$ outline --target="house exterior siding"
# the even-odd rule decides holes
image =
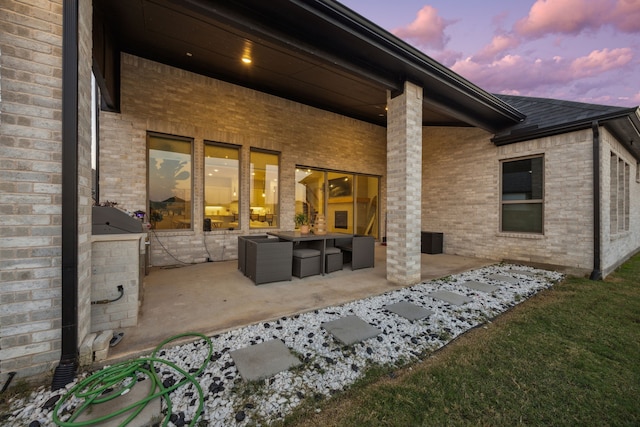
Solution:
[[[34,376],[49,371],[60,358],[62,261],[61,256],[62,132],[62,0],[33,2],[8,1],[3,3],[0,19],[0,119],[2,131],[0,137],[0,170],[1,176],[0,211],[2,215],[0,253],[0,373],[17,371],[19,377]],[[89,314],[90,280],[90,257],[91,119],[90,112],[91,78],[91,3],[79,1],[79,93],[78,134],[79,152],[78,279],[79,319]],[[78,322],[78,333],[81,337],[88,332],[89,322]]]
[[[593,202],[592,131],[586,130],[497,147],[490,142],[491,135],[478,128],[427,128],[424,133],[423,166],[423,230],[444,232],[444,249],[446,253],[500,260],[508,260],[568,266],[585,273],[593,267]],[[500,233],[500,161],[532,155],[544,155],[544,234]]]
[[[295,165],[304,165],[381,176],[386,168],[386,129],[308,106],[133,56],[124,54],[122,60],[121,113],[100,113],[100,199],[114,201],[121,207],[131,211],[146,209],[146,132],[150,131],[194,138],[194,179],[193,230],[151,233],[151,264],[157,266],[176,264],[176,259],[186,262],[202,262],[210,257],[214,260],[237,259],[237,235],[249,233],[247,212],[239,230],[215,230],[204,235],[202,231],[203,140],[235,144],[241,147],[241,206],[249,206],[249,157],[250,147],[280,152],[280,228],[293,229],[294,205]],[[381,180],[381,195],[385,195],[385,182]],[[383,197],[381,212],[386,204]],[[162,246],[170,250],[169,256]]]
[[[593,132],[589,129],[497,147],[488,132],[472,127],[423,127],[419,125],[420,102],[411,102],[397,111],[399,120],[414,116],[413,126],[395,128],[408,134],[399,137],[381,127],[123,53],[121,64],[121,112],[100,112],[99,151],[100,202],[109,200],[130,211],[147,210],[147,131],[193,138],[193,229],[151,232],[151,264],[158,265],[237,259],[237,235],[267,231],[250,229],[247,208],[242,213],[240,229],[203,232],[204,140],[240,146],[241,206],[249,207],[250,149],[256,148],[280,153],[279,228],[293,229],[296,165],[380,176],[380,224],[387,209],[387,188],[403,188],[395,207],[417,196],[420,205],[388,216],[406,223],[392,229],[391,240],[406,246],[390,250],[395,271],[410,270],[412,275],[395,275],[395,280],[411,279],[419,271],[417,230],[443,232],[445,253],[499,260],[509,260],[563,266],[584,274],[594,268]],[[62,252],[62,176],[76,171],[62,171],[62,100],[63,0],[4,0],[0,12],[0,340],[0,384],[15,370],[19,377],[35,377],[50,372],[61,356]],[[64,114],[77,114],[77,227],[77,260],[64,260],[76,268],[78,346],[100,329],[132,325],[136,312],[135,284],[140,271],[131,269],[117,278],[127,285],[127,308],[91,311],[91,300],[111,297],[92,292],[92,282],[108,282],[103,276],[115,272],[102,267],[107,251],[100,242],[92,252],[91,220],[92,206],[91,126],[92,2],[78,0],[78,109]],[[600,208],[601,271],[606,275],[640,249],[640,175],[637,161],[604,127],[600,127]],[[500,233],[500,161],[538,155],[544,156],[544,234]],[[611,153],[629,165],[628,227],[612,233]],[[117,249],[117,264],[138,256],[139,243]],[[405,167],[404,173],[385,176],[385,171]],[[388,153],[387,139],[396,138]],[[409,149],[409,154],[394,151]]]
[[[614,270],[624,261],[640,249],[640,182],[638,182],[638,163],[606,129],[601,128],[601,183],[602,205],[601,226],[602,261],[601,270],[605,276]],[[610,225],[611,217],[611,165],[610,160],[611,152],[629,165],[630,172],[629,183],[629,226],[627,231],[616,233],[612,233]]]

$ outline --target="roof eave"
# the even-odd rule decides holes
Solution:
[[[492,138],[492,142],[497,146],[501,146],[530,140],[567,133],[591,128],[593,123],[596,122],[600,125],[605,126],[628,151],[633,155],[636,160],[640,162],[640,108],[634,106],[633,108],[625,109],[604,115],[551,127],[531,129]]]
[[[375,46],[408,68],[409,74],[405,76],[407,80],[426,86],[433,91],[438,91],[437,86],[423,84],[430,79],[434,80],[448,89],[453,90],[465,96],[470,104],[462,115],[467,117],[473,115],[473,111],[478,108],[488,109],[492,114],[484,114],[492,116],[489,120],[483,119],[480,124],[476,118],[474,125],[481,124],[483,128],[494,131],[509,124],[518,123],[525,119],[526,115],[447,68],[437,62],[419,50],[346,7],[332,0],[292,0],[292,2],[323,19],[331,19],[331,23]],[[435,92],[436,97],[430,104],[445,107],[450,107],[442,100],[438,100]],[[445,89],[440,89],[439,93],[446,93]]]

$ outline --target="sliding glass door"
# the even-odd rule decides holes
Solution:
[[[312,225],[319,214],[326,217],[327,231],[371,235],[377,239],[379,235],[379,213],[378,203],[379,197],[379,177],[355,174],[347,172],[329,171],[299,166],[296,170],[296,214],[304,213]]]

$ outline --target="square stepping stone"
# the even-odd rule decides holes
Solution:
[[[275,339],[265,342],[229,352],[242,378],[248,381],[253,381],[270,377],[279,372],[292,368],[301,364],[300,360],[292,354],[287,346],[280,340]]]
[[[159,390],[149,378],[135,383],[129,392],[105,401],[101,403],[93,403],[82,412],[75,420],[80,426],[84,422],[88,425],[98,425],[92,421],[112,414],[113,418],[98,424],[104,426],[119,426],[140,407],[138,405],[129,410],[117,415],[115,413],[126,407],[133,405],[141,401],[150,395],[158,392]],[[162,411],[161,402],[162,398],[158,397],[149,401],[142,411],[132,419],[128,425],[135,426],[144,426],[153,425],[155,421],[164,417]],[[112,395],[116,393],[119,391],[115,391]]]
[[[452,292],[441,290],[442,291],[437,291],[429,293],[428,295],[435,299],[438,299],[449,303],[455,305],[461,305],[468,302],[472,302],[472,299],[466,296],[462,295]]]
[[[434,313],[434,312],[425,308],[409,302],[405,301],[400,302],[384,306],[385,309],[409,320],[416,320],[428,317]]]
[[[488,276],[488,278],[493,280],[506,282],[509,283],[515,284],[519,283],[519,280],[511,276],[499,274],[493,274]]]
[[[341,342],[346,345],[350,345],[378,335],[382,332],[375,327],[369,324],[360,318],[354,315],[351,315],[332,321],[322,323],[322,327],[330,333]]]
[[[522,275],[530,277],[535,277],[538,276],[534,273],[529,271],[523,270],[510,270],[510,272],[515,274]]]
[[[468,281],[464,283],[463,284],[463,285],[471,289],[488,293],[494,292],[500,288],[497,286],[484,283],[476,281]]]

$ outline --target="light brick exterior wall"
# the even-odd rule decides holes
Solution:
[[[95,301],[112,300],[118,296],[117,285],[123,286],[124,296],[120,299],[114,302],[106,304],[96,304],[91,307],[90,332],[98,332],[129,327],[137,325],[140,287],[140,267],[138,262],[140,254],[142,234],[122,235],[114,234],[93,236],[92,251],[92,280],[91,299]]]
[[[425,128],[423,155],[423,231],[444,232],[444,249],[446,253],[500,260],[504,259],[558,265],[570,266],[581,272],[589,272],[593,266],[593,248],[592,131],[587,130],[498,147],[490,142],[491,135],[479,129],[442,127],[438,128]],[[544,235],[534,235],[500,232],[500,160],[539,154],[544,154],[545,201],[544,206]]]
[[[31,2],[9,0],[3,3],[0,20],[0,121],[2,128],[0,139],[0,167],[1,175],[0,211],[3,219],[0,225],[1,246],[0,301],[0,370],[2,375],[15,370],[18,377],[30,377],[50,371],[60,358],[61,317],[61,250],[62,134],[62,0]],[[79,168],[78,255],[79,341],[88,331],[88,321],[90,296],[91,172],[91,16],[91,2],[79,2],[79,77],[78,156]]]
[[[156,265],[171,265],[179,262],[164,251],[157,239],[181,262],[202,262],[209,258],[216,260],[237,258],[237,235],[266,230],[248,230],[248,212],[242,219],[242,230],[215,230],[205,235],[202,231],[203,208],[201,195],[203,191],[203,140],[241,145],[241,169],[243,173],[240,191],[242,206],[249,207],[249,154],[252,147],[280,152],[280,228],[293,229],[295,165],[302,165],[376,175],[382,175],[386,167],[386,128],[366,123],[269,95],[125,54],[122,58],[122,113],[100,113],[100,200],[118,201],[118,206],[131,211],[146,209],[146,132],[151,131],[194,138],[194,199],[193,230],[156,232],[151,235],[151,264]],[[385,182],[381,181],[381,194],[385,194]],[[381,213],[385,202],[383,197]]]
[[[409,285],[420,282],[421,276],[420,232],[421,228],[421,214],[420,210],[422,165],[422,88],[406,81],[403,94],[393,98],[388,97],[387,160],[387,186],[388,190],[387,203],[387,279],[394,283]]]
[[[61,221],[61,91],[62,1],[22,2],[24,1],[3,1],[0,17],[0,211],[2,219],[0,225],[0,382],[4,383],[7,372],[18,371],[18,377],[32,376],[46,372],[59,360],[60,341]]]
[[[92,73],[92,6],[90,1],[78,1],[79,43],[78,51],[79,55],[78,74],[78,145],[77,149],[78,171],[78,262],[77,268],[78,282],[78,346],[82,341],[89,332],[91,311],[91,241],[92,223],[91,218],[93,201],[92,196],[92,166],[91,162],[92,140],[92,116],[91,111],[92,89],[91,85]]]
[[[601,195],[602,211],[601,220],[602,228],[601,232],[602,256],[602,262],[601,269],[604,275],[613,271],[624,261],[640,249],[640,183],[637,179],[638,175],[638,163],[606,129],[600,127],[601,137]],[[629,219],[629,230],[617,233],[612,233],[610,225],[611,213],[611,202],[610,173],[611,169],[610,158],[612,152],[630,166],[629,189],[630,212]]]

